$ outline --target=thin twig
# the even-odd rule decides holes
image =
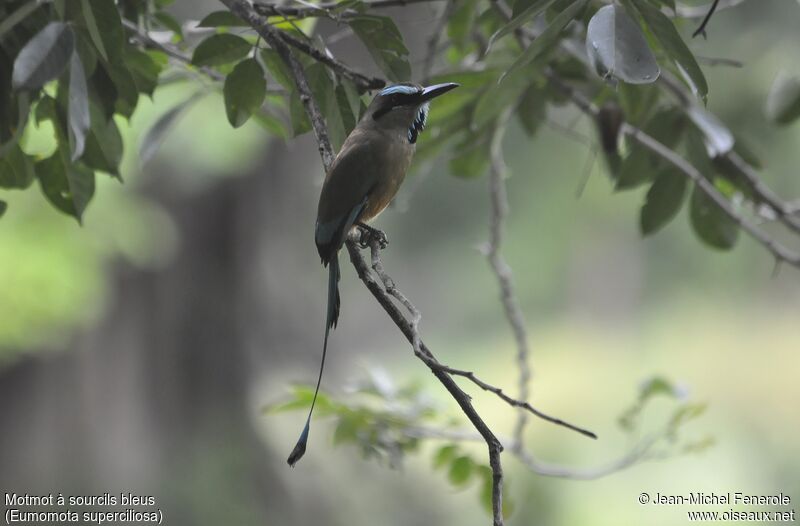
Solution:
[[[756,200],[767,205],[774,210],[780,221],[786,226],[795,231],[800,233],[800,218],[795,215],[796,211],[791,204],[782,200],[765,184],[752,167],[738,154],[734,151],[731,151],[722,159],[729,162],[743,178],[751,191],[756,196]]]
[[[713,0],[713,1],[701,23],[694,33],[692,35],[693,38],[701,34],[705,37],[706,35],[705,29],[710,20],[718,6],[719,0]]]
[[[386,85],[386,81],[376,77],[371,77],[355,71],[331,56],[319,50],[308,43],[293,36],[286,32],[275,29],[275,31],[285,43],[299,50],[319,62],[327,66],[331,69],[338,75],[346,78],[352,81],[360,91],[379,89]]]
[[[753,238],[764,246],[778,259],[800,268],[800,254],[787,248],[771,237],[743,215],[734,209],[730,201],[707,179],[692,165],[682,157],[666,146],[641,130],[626,123],[621,127],[621,132],[627,135],[680,170],[683,174],[689,178],[721,209],[735,222]]]
[[[454,0],[447,0],[445,5],[429,38],[427,45],[427,49],[422,67],[421,78],[426,84],[429,79],[442,35],[445,33],[445,28],[455,5]]]
[[[709,10],[710,4],[696,6],[692,6],[681,4],[676,4],[676,15],[681,18],[701,18],[706,16]],[[735,7],[745,2],[747,0],[720,0],[718,3],[717,12]],[[715,2],[718,0],[711,0]]]
[[[152,38],[149,34],[142,30],[134,23],[127,19],[123,18],[122,23],[125,28],[131,31],[134,37],[141,43],[147,47],[161,51],[173,59],[186,65],[192,65],[191,57],[184,54],[174,46],[169,44],[159,42]],[[204,66],[196,68],[215,81],[224,81],[225,77],[223,74],[209,67]]]
[[[411,316],[410,326],[411,324],[410,338],[415,354],[429,366],[445,372],[451,375],[464,377],[485,391],[493,393],[510,406],[523,409],[544,420],[577,432],[591,438],[597,438],[593,432],[544,413],[530,405],[524,398],[516,399],[509,396],[500,388],[492,385],[478,378],[473,372],[454,368],[430,359],[429,354],[423,351],[418,329],[421,318],[420,312],[396,286],[394,282],[384,270],[380,256],[380,245],[373,239],[370,244],[371,254],[371,266],[382,282],[385,292],[396,299],[404,306]],[[516,306],[517,316],[513,323],[517,324],[522,329],[524,338],[528,340],[524,332],[524,322],[518,306]],[[527,361],[527,342],[523,359]],[[512,302],[516,303],[511,291]]]
[[[516,358],[518,369],[518,398],[523,401],[529,400],[529,384],[531,378],[528,337],[523,314],[513,289],[511,268],[505,260],[501,252],[504,225],[509,209],[505,178],[506,168],[502,151],[502,141],[508,114],[497,122],[491,141],[490,150],[489,189],[491,206],[489,236],[486,255],[500,290],[500,297],[506,317],[514,336],[517,349]],[[518,412],[513,434],[512,450],[517,451],[522,449],[524,429],[528,419],[527,412]]]
[[[609,464],[593,468],[584,468],[564,467],[541,462],[526,450],[513,451],[514,455],[529,469],[535,473],[545,476],[578,480],[594,480],[615,473],[642,461],[648,458],[648,453],[658,439],[652,438],[639,443],[629,452]]]
[[[692,165],[676,152],[658,141],[640,129],[626,122],[622,122],[620,131],[677,168],[683,174],[690,179],[727,215],[752,237],[761,244],[777,258],[800,268],[800,254],[789,249],[771,237],[733,207],[730,201],[716,189],[712,182],[707,179]],[[551,84],[568,97],[582,111],[595,119],[598,114],[598,110],[586,97],[563,81],[552,70],[547,70],[545,74]],[[732,154],[734,159],[740,159],[736,155]]]
[[[325,122],[311,93],[303,69],[286,44],[262,16],[256,14],[244,0],[221,0],[232,12],[247,22],[277,51],[289,68],[315,133],[324,168],[328,170],[332,164],[334,157]],[[470,397],[459,387],[450,375],[439,368],[430,367],[432,372],[454,398],[464,413],[484,439],[487,445],[493,482],[492,493],[493,526],[503,526],[502,505],[502,490],[503,476],[500,454],[503,450],[503,446],[477,412],[472,405]],[[353,241],[348,239],[346,246],[353,264],[359,276],[414,347],[415,351],[426,356],[426,363],[438,363],[433,355],[422,342],[417,331],[418,319],[409,321],[396,306],[387,292],[374,280],[364,259]],[[396,297],[404,297],[388,278]],[[379,263],[373,262],[373,268],[383,270]],[[379,249],[373,248],[373,257],[377,256]],[[373,247],[377,241],[373,238]]]
[[[708,57],[699,55],[695,55],[698,62],[703,63],[712,67],[717,66],[725,66],[739,69],[744,67],[744,63],[741,61],[724,57]]]
[[[362,256],[354,240],[348,239],[346,246],[352,263],[359,277],[410,343],[416,347],[415,353],[423,361],[456,401],[488,446],[490,466],[493,473],[493,525],[498,526],[503,525],[502,510],[502,467],[500,461],[500,454],[503,450],[503,446],[472,406],[471,399],[457,384],[452,377],[454,371],[440,364],[420,338],[414,320],[405,316],[391,298],[398,299],[407,309],[410,302],[397,289],[392,280],[385,273],[381,264],[373,261],[372,269],[380,269],[383,275],[380,279],[387,282],[391,293],[374,278],[369,266]],[[373,257],[378,257],[379,252],[377,248],[372,248]],[[413,312],[417,312],[412,304]],[[378,240],[372,240],[373,244]]]
[[[298,90],[299,97],[310,120],[317,140],[318,148],[326,172],[332,163],[335,157],[328,133],[324,118],[315,99],[314,99],[302,66],[281,36],[281,32],[267,23],[267,19],[253,11],[251,5],[243,0],[221,0],[222,3],[228,7],[230,11],[248,23],[279,55],[289,68]]]
[[[297,6],[279,6],[272,3],[259,2],[255,2],[253,6],[255,11],[260,14],[266,16],[281,16],[285,17],[289,16],[298,18],[317,17],[326,17],[335,18],[345,16],[357,16],[361,13],[354,9],[345,9],[334,14],[334,10],[338,7],[340,7],[339,2],[332,2],[320,4],[315,6],[307,5],[301,7]],[[411,4],[432,2],[441,0],[375,0],[362,3],[368,9],[385,8],[410,5]]]

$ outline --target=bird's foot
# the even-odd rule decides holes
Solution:
[[[376,241],[381,249],[387,248],[388,244],[388,238],[384,232],[359,221],[356,225],[359,228],[360,232],[358,243],[361,248],[368,248],[372,245],[372,241]]]

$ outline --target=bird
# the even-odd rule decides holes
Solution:
[[[287,460],[288,464],[293,467],[306,451],[312,415],[322,378],[330,330],[336,327],[339,318],[340,300],[338,285],[340,278],[338,254],[352,229],[361,229],[363,239],[376,236],[383,246],[387,243],[385,233],[367,224],[376,218],[391,202],[405,178],[414,154],[418,137],[426,125],[431,100],[456,88],[459,84],[450,82],[425,87],[412,83],[399,83],[384,88],[374,97],[357,124],[345,140],[327,172],[320,195],[315,230],[315,242],[322,264],[328,268],[327,315],[321,362],[316,387],[305,425],[295,446]]]

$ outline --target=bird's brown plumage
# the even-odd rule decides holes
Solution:
[[[404,111],[394,111],[375,121],[368,111],[359,126],[353,130],[344,143],[326,176],[319,200],[317,220],[317,245],[323,260],[328,259],[330,252],[338,250],[347,233],[339,230],[353,225],[345,225],[352,211],[363,203],[363,208],[352,222],[368,222],[380,214],[392,201],[403,181],[410,166],[415,147],[406,137],[408,127],[413,118],[414,107]]]

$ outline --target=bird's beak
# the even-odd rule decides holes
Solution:
[[[420,95],[421,101],[424,102],[428,101],[445,93],[459,86],[459,84],[455,83],[445,83],[429,86],[424,88]]]

